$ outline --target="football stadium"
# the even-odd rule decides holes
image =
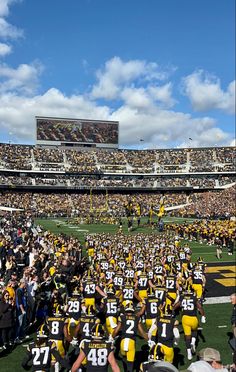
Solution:
[[[0,144],[0,258],[1,288],[0,321],[1,333],[0,370],[5,371],[107,371],[149,371],[157,363],[166,363],[182,371],[195,361],[201,349],[220,351],[222,367],[232,364],[235,351],[235,322],[232,318],[232,311],[235,306],[235,242],[236,232],[235,209],[235,147],[221,147],[144,150],[119,149],[119,123],[108,121],[36,117],[36,145]]]

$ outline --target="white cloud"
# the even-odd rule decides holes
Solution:
[[[7,22],[5,18],[9,15],[9,6],[14,3],[18,3],[22,1],[20,0],[0,0],[0,39],[1,39],[5,42],[3,44],[0,40],[0,57],[4,57],[12,52],[12,46],[10,45],[5,43],[6,40],[16,39],[23,36],[23,31],[19,28],[16,27],[8,22]]]
[[[0,17],[7,16],[9,13],[9,5],[13,3],[13,2],[17,2],[17,0],[0,0]]]
[[[0,37],[4,39],[15,39],[23,36],[23,31],[7,22],[4,18],[0,18]]]
[[[176,101],[172,96],[172,83],[168,83],[162,86],[152,86],[148,87],[148,90],[151,95],[155,101],[162,103],[166,107],[172,107],[176,102]]]
[[[150,97],[147,91],[143,88],[126,88],[122,91],[121,95],[121,99],[130,107],[132,107],[138,109],[144,109],[150,106],[151,102],[151,101]]]
[[[41,95],[36,95],[32,97],[27,97],[20,95],[9,93],[0,95],[0,126],[2,130],[13,133],[14,141],[25,143],[25,142],[34,143],[35,139],[35,116],[75,117],[80,118],[100,118],[105,120],[109,118],[110,111],[108,107],[98,106],[93,102],[86,100],[83,96],[77,95],[73,95],[69,97],[62,94],[59,90],[53,88]]]
[[[147,63],[146,61],[138,60],[131,60],[126,62],[118,57],[114,57],[105,63],[104,69],[99,69],[96,75],[98,82],[94,86],[90,95],[94,98],[101,98],[111,100],[119,98],[120,94],[124,88],[130,87],[136,83],[141,81],[152,82],[166,79],[168,76],[168,71],[161,70],[159,66],[155,63]]]
[[[68,96],[53,87],[41,95],[32,94],[40,73],[40,67],[33,65],[21,65],[15,70],[10,68],[6,65],[0,65],[0,79],[6,78],[0,97],[0,124],[4,131],[14,133],[14,141],[33,143],[35,138],[35,116],[47,116],[85,118],[91,118],[107,120],[118,120],[120,124],[120,145],[124,147],[137,146],[141,137],[146,148],[169,147],[172,142],[180,147],[187,146],[189,137],[193,138],[191,145],[196,146],[228,145],[232,139],[228,133],[218,128],[214,119],[207,117],[194,118],[189,114],[170,110],[167,104],[173,104],[172,93],[172,86],[168,83],[159,87],[152,84],[138,88],[131,85],[120,90],[119,97],[119,107],[112,111],[109,105],[100,105],[88,94],[76,94]]]
[[[3,57],[11,53],[12,51],[12,47],[10,45],[3,43],[0,42],[0,57]]]
[[[24,64],[19,65],[16,69],[14,69],[5,64],[0,64],[0,83],[1,81],[0,91],[1,93],[10,92],[20,92],[24,94],[33,94],[38,86],[38,79],[43,69],[43,67],[39,62],[35,62],[30,65]]]
[[[191,143],[192,146],[206,146],[225,144],[229,142],[229,134],[216,127],[215,121],[211,118],[206,117],[202,118],[192,118],[191,115],[179,112],[161,109],[155,107],[149,108],[141,113],[129,106],[122,106],[112,114],[111,119],[120,121],[120,141],[123,146],[128,146],[137,144],[140,138],[144,139],[145,147],[150,148],[159,147],[157,148],[169,147],[169,143],[179,143],[179,147],[185,147],[189,146],[188,140],[190,136],[194,138],[194,143]]]
[[[235,112],[235,81],[232,81],[228,86],[226,90],[222,90],[221,86],[220,79],[217,78],[206,73],[205,74],[203,70],[199,70],[187,76],[183,80],[183,85],[185,93],[189,98],[195,111],[206,111],[214,109],[218,109],[226,112],[232,114]]]
[[[189,146],[193,147],[224,146],[228,146],[231,140],[229,134],[225,132],[219,128],[215,127],[208,127],[210,128],[205,127],[204,131],[196,132],[193,133],[191,139],[192,137],[191,143],[190,140],[186,140],[181,143],[179,147],[189,147]]]
[[[119,56],[106,61],[104,66],[96,72],[96,81],[87,94],[64,95],[59,89],[52,88],[41,94],[37,93],[43,68],[40,62],[26,63],[14,68],[6,64],[0,63],[0,127],[5,132],[12,133],[13,141],[34,143],[35,137],[35,116],[45,116],[68,117],[110,120],[118,120],[120,124],[120,145],[124,147],[137,146],[141,137],[146,148],[167,147],[172,143],[179,144],[179,147],[189,145],[189,137],[194,138],[190,145],[197,146],[226,145],[233,143],[230,134],[217,127],[216,121],[209,117],[193,118],[190,114],[174,111],[173,106],[177,102],[173,97],[173,85],[168,79],[176,67],[169,66],[162,68],[155,62],[148,62],[144,60],[135,60],[123,61]],[[184,92],[190,99],[195,110],[203,111],[213,109],[220,109],[230,114],[234,111],[235,82],[231,82],[225,91],[221,88],[220,80],[204,73],[200,70],[188,76],[183,79]],[[12,53],[12,47],[5,40],[17,38],[23,36],[23,31],[7,22],[10,5],[22,0],[0,0],[0,36],[3,40],[0,44],[0,58]],[[112,110],[109,103],[102,105],[98,103],[97,99],[103,99],[108,101],[115,100],[116,109]],[[88,63],[85,59],[82,64],[88,74]]]

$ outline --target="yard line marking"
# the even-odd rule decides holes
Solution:
[[[227,328],[227,325],[219,325],[216,327],[221,328]]]
[[[204,304],[213,304],[226,303],[230,303],[230,296],[223,296],[221,297],[212,297],[206,298],[206,300]]]

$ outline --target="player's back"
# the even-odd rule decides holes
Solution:
[[[84,340],[82,347],[82,349],[86,356],[86,371],[89,372],[107,372],[109,363],[108,360],[109,355],[113,349],[112,345],[111,343],[104,340]]]

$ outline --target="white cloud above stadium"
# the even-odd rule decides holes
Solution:
[[[21,143],[33,143],[35,139],[35,116],[48,116],[110,120],[118,120],[120,124],[120,147],[136,147],[157,148],[174,146],[183,147],[190,145],[189,138],[191,138],[191,146],[232,145],[234,140],[234,130],[231,124],[231,130],[222,128],[216,113],[224,115],[230,122],[235,111],[235,80],[228,81],[227,86],[222,86],[220,78],[210,71],[196,68],[190,74],[179,76],[179,67],[174,60],[163,65],[156,61],[145,58],[124,58],[117,54],[106,59],[104,63],[96,66],[95,70],[90,69],[90,62],[84,59],[83,63],[84,75],[89,74],[90,81],[86,89],[82,90],[77,88],[79,84],[79,75],[74,78],[74,93],[68,93],[58,86],[43,87],[42,80],[48,69],[47,64],[40,59],[40,55],[35,55],[34,61],[26,61],[23,57],[21,63],[13,64],[7,58],[15,53],[14,48],[20,48],[19,40],[26,40],[27,36],[22,28],[11,23],[8,19],[11,13],[18,10],[14,6],[11,11],[11,6],[16,3],[19,9],[21,1],[13,0],[0,0],[0,121],[1,131],[14,142]],[[179,102],[186,99],[184,108]]]

